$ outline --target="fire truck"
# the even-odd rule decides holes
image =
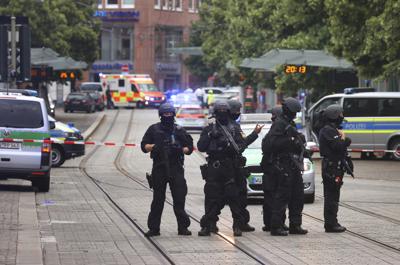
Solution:
[[[143,74],[101,74],[100,77],[103,90],[104,92],[109,88],[111,92],[114,106],[119,107],[134,107],[138,108],[151,107],[159,107],[166,99],[165,95],[155,86],[153,81],[149,75]]]

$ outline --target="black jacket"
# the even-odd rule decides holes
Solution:
[[[151,158],[153,158],[154,162],[159,162],[162,160],[162,156],[159,152],[160,148],[158,147],[167,146],[169,150],[169,155],[168,157],[171,164],[179,160],[183,163],[184,155],[182,149],[184,147],[188,147],[190,152],[189,153],[190,155],[193,151],[193,140],[191,136],[187,133],[185,129],[179,126],[175,125],[173,130],[169,131],[163,128],[160,122],[150,126],[147,130],[142,139],[141,144],[141,148],[144,153],[148,153],[145,149],[145,144],[155,144],[156,148],[158,152],[153,150],[151,153]],[[178,148],[170,149],[174,146]]]
[[[319,142],[320,152],[321,156],[322,156],[334,161],[338,161],[344,159],[346,155],[347,151],[347,147],[350,145],[351,141],[347,136],[344,140],[342,140],[337,129],[334,124],[328,123],[321,130],[319,134]]]

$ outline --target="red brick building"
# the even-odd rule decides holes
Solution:
[[[149,74],[160,88],[164,90],[189,86],[189,73],[183,64],[181,55],[171,53],[168,48],[179,47],[188,42],[192,22],[198,19],[198,10],[201,0],[98,0],[98,9],[95,14],[101,21],[101,36],[100,40],[101,48],[100,58],[92,66],[90,72],[90,80],[98,81],[98,73],[121,73],[121,65],[128,64],[131,73],[144,74]]]

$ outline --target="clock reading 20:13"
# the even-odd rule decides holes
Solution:
[[[306,65],[285,65],[285,69],[284,70],[286,74],[290,74],[297,73],[305,74],[307,72],[307,68]]]

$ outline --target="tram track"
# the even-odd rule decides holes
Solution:
[[[141,226],[122,208],[102,186],[103,183],[109,185],[109,183],[105,183],[97,179],[90,174],[86,169],[87,164],[90,158],[93,157],[100,147],[101,146],[95,146],[82,160],[79,165],[79,168],[82,174],[91,180],[97,187],[106,197],[109,202],[119,213],[123,217],[131,224],[136,228],[135,232],[141,235],[142,241],[150,242],[155,251],[160,254],[162,262],[166,264],[170,264],[174,265],[175,263],[165,250],[156,241],[151,239],[144,236],[145,232]],[[108,137],[120,114],[120,110],[116,110],[118,111],[108,128],[106,132],[102,138],[102,142]],[[133,116],[133,111],[132,109],[129,120],[129,125],[126,134],[127,136],[129,133],[130,126]]]

